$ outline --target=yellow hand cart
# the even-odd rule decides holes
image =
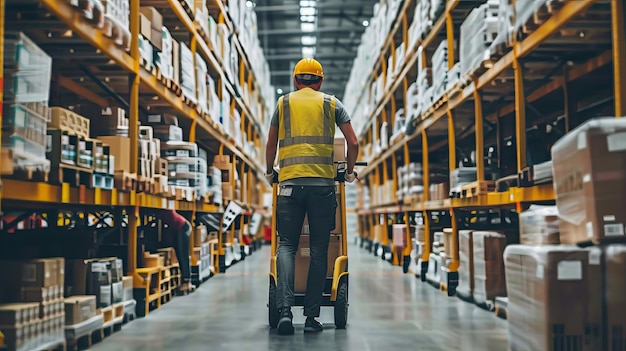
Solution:
[[[336,162],[336,175],[335,180],[337,201],[336,228],[331,233],[328,254],[328,268],[325,287],[323,294],[322,306],[334,307],[334,320],[336,328],[341,329],[346,328],[348,311],[348,259],[346,217],[345,180],[346,162]],[[270,328],[277,328],[280,316],[279,311],[276,305],[277,283],[277,251],[278,247],[277,224],[277,206],[278,190],[277,177],[275,177],[272,189],[273,204],[272,215],[271,253],[269,279],[269,298],[268,306]],[[295,263],[296,280],[294,288],[294,306],[303,306],[306,288],[306,275],[309,258],[306,254],[309,252],[308,241],[303,235],[300,240]],[[357,162],[356,166],[367,166],[366,162]]]

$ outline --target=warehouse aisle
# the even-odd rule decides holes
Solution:
[[[315,335],[303,334],[304,319],[299,306],[294,309],[296,332],[295,336],[279,336],[267,326],[267,297],[269,250],[268,246],[230,269],[226,274],[212,278],[195,293],[189,296],[175,299],[147,317],[128,324],[120,331],[91,349],[97,351],[183,350],[187,351],[226,350],[310,350],[403,350],[416,349],[421,351],[466,350],[507,350],[506,322],[479,308],[454,298],[449,298],[427,284],[419,282],[413,275],[403,275],[400,268],[392,266],[351,245],[350,250],[350,306],[347,330],[334,330],[332,308],[323,308],[321,321],[327,324],[325,332]]]

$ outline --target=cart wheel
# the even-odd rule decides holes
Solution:
[[[269,320],[269,324],[272,329],[276,328],[278,324],[280,315],[277,307],[276,306],[276,300],[277,288],[274,280],[270,275],[269,290],[269,299],[268,304]]]
[[[337,297],[334,306],[334,317],[335,325],[337,329],[345,329],[347,323],[348,307],[348,281],[346,276],[339,281],[337,292]]]
[[[408,273],[410,264],[411,258],[410,256],[403,256],[403,273]]]

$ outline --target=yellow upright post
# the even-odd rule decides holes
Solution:
[[[133,71],[130,75],[130,95],[129,118],[130,156],[131,162],[129,172],[137,174],[138,158],[138,140],[139,108],[139,86],[140,80],[139,76],[140,64],[140,58],[138,37],[139,35],[139,0],[131,0],[130,5],[131,57],[133,61]],[[128,255],[127,272],[136,278],[140,278],[135,274],[137,266],[137,221],[139,214],[139,202],[136,198],[133,210],[128,213]],[[133,191],[130,196],[134,195]],[[120,218],[115,220],[122,220]]]
[[[4,74],[3,70],[4,56],[4,23],[5,1],[1,0],[0,3],[0,101],[3,101],[3,85],[4,87],[3,80]],[[0,181],[0,212],[1,214],[2,187],[1,178]],[[0,127],[2,124],[2,109],[0,109]],[[1,151],[1,144],[2,146],[1,139],[1,132],[0,135],[0,153]]]
[[[403,269],[404,273],[407,273],[410,262],[410,257],[412,249],[412,245],[410,231],[410,214],[408,211],[404,211],[404,220],[406,225],[405,234],[405,246],[402,253],[403,257]],[[403,156],[405,168],[409,166],[410,160],[410,151],[407,142],[403,146]],[[397,178],[397,173],[395,175]]]
[[[429,147],[426,129],[422,129],[422,151],[423,185],[423,196],[424,202],[429,201],[429,191],[428,191],[430,183],[429,174],[430,176],[429,167]],[[424,224],[424,247],[422,257],[421,278],[422,282],[426,279],[425,275],[428,265],[429,258],[431,250],[430,229],[429,212],[424,208],[423,212]]]
[[[522,68],[517,57],[514,57],[513,64],[515,84],[515,95],[516,125],[516,137],[517,159],[517,167],[519,173],[526,165],[526,127],[525,104],[525,96],[523,79]]]
[[[613,52],[614,74],[615,106],[615,115],[620,117],[626,115],[626,36],[624,22],[625,13],[624,0],[611,0],[612,20],[612,30]]]
[[[475,135],[476,157],[477,179],[478,182],[485,180],[484,169],[484,144],[483,125],[482,102],[480,93],[477,88],[474,92],[475,121]]]

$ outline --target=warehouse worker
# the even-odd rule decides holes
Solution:
[[[352,183],[357,176],[353,171],[358,152],[358,141],[350,122],[350,118],[339,99],[319,91],[324,78],[322,65],[314,59],[303,59],[296,64],[293,74],[296,90],[279,98],[271,123],[266,149],[267,171],[266,176],[271,185],[274,174],[273,166],[279,144],[279,182],[280,190],[277,206],[277,219],[280,242],[277,256],[277,306],[280,312],[278,334],[294,334],[291,308],[294,303],[294,285],[295,255],[297,251],[305,214],[308,218],[310,233],[310,266],[308,274],[306,294],[304,302],[305,332],[321,332],[324,328],[318,321],[327,271],[327,255],[330,233],[334,227],[334,221],[337,204],[335,195],[333,154],[335,125],[339,126],[347,142],[348,148],[345,180]]]
[[[181,283],[180,290],[183,291],[196,289],[191,283],[190,252],[190,238],[192,227],[190,222],[183,216],[179,214],[173,209],[164,212],[161,218],[168,226],[168,229],[165,233],[164,241],[175,248],[176,255],[180,266],[181,276]]]

